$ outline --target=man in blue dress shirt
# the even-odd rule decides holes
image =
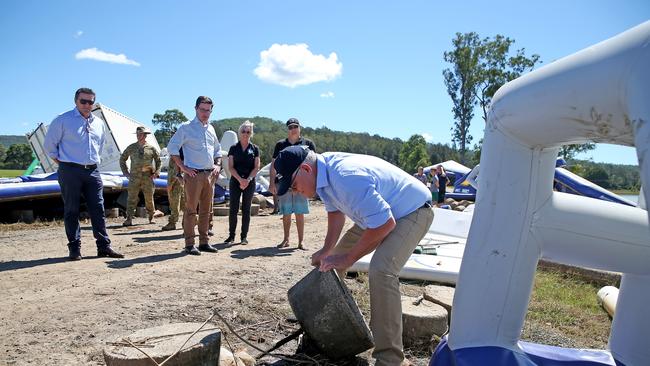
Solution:
[[[280,152],[274,163],[279,196],[286,193],[288,189],[308,197],[320,197],[328,213],[328,224],[324,247],[312,255],[312,263],[322,271],[334,269],[341,273],[363,256],[374,251],[369,270],[369,280],[371,311],[371,327],[375,344],[373,355],[377,365],[399,365],[405,361],[403,352],[401,299],[398,274],[431,225],[433,218],[430,193],[424,185],[412,176],[384,160],[372,156],[343,153],[329,153],[317,154],[303,146],[291,146]],[[341,237],[347,215],[356,224]]]
[[[97,256],[102,257],[121,258],[125,257],[111,248],[111,242],[107,233],[104,215],[103,194],[103,184],[97,167],[101,159],[101,153],[105,140],[105,125],[103,120],[91,113],[95,102],[95,94],[90,88],[79,88],[75,94],[75,102],[76,108],[60,115],[54,119],[48,128],[44,143],[45,152],[58,164],[58,179],[64,203],[64,221],[68,244],[70,260],[82,260],[81,249],[79,216],[81,195],[85,198],[92,225],[93,234],[97,244]]]
[[[209,245],[209,229],[214,191],[214,185],[219,176],[221,168],[221,147],[215,131],[209,121],[213,106],[212,100],[205,96],[199,96],[195,102],[196,117],[191,121],[181,124],[176,132],[172,137],[167,147],[171,157],[184,174],[185,208],[183,218],[183,226],[185,242],[185,250],[187,254],[200,255],[200,251],[216,253],[217,249]],[[194,228],[198,211],[198,226],[199,242],[198,251],[195,247],[195,235]],[[180,158],[180,148],[183,149],[184,159]]]

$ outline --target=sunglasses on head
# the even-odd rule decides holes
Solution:
[[[94,100],[83,99],[79,99],[79,102],[83,105],[92,105],[94,104]]]

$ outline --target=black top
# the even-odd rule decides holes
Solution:
[[[437,176],[439,180],[439,185],[438,189],[439,193],[443,193],[446,192],[446,187],[448,180],[447,176],[446,175],[444,176],[440,174],[437,174]]]
[[[248,178],[250,174],[254,168],[255,158],[260,156],[259,147],[254,144],[249,143],[247,148],[244,151],[241,144],[242,143],[238,142],[229,148],[228,156],[233,156],[233,163],[235,169],[237,173],[242,178]]]
[[[301,137],[293,144],[289,142],[288,138],[280,140],[276,143],[272,157],[274,160],[278,156],[279,152],[286,148],[286,147],[298,145],[305,145],[311,150],[315,152],[315,146],[312,140],[305,138]]]

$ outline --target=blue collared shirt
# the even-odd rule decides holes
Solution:
[[[186,122],[180,125],[177,131],[170,140],[167,148],[170,155],[180,155],[180,148],[183,147],[184,161],[184,165],[189,168],[198,169],[212,169],[213,167],[215,158],[221,157],[221,146],[217,137],[214,129],[209,122],[206,127],[195,117],[192,121]]]
[[[86,165],[99,164],[101,160],[101,154],[105,141],[105,135],[106,127],[104,121],[91,113],[88,119],[82,116],[78,109],[74,109],[64,113],[55,118],[49,126],[44,141],[44,148],[49,157],[56,159],[62,162],[68,162]]]
[[[376,228],[384,224],[392,217],[397,220],[413,212],[432,199],[430,193],[423,184],[411,175],[397,167],[377,157],[365,155],[329,152],[317,156],[317,193],[323,202],[328,212],[340,211],[350,218],[361,228]]]

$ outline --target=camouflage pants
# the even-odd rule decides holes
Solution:
[[[145,199],[145,204],[147,211],[150,216],[154,215],[155,209],[153,200],[154,186],[153,180],[147,175],[131,175],[129,179],[127,208],[126,212],[128,218],[132,218],[135,213],[135,209],[139,200],[139,192],[142,191]]]
[[[174,178],[175,179],[168,180],[168,197],[169,205],[171,213],[169,217],[169,223],[175,224],[178,222],[181,210],[181,209],[185,207],[185,198],[183,184],[179,180]]]

